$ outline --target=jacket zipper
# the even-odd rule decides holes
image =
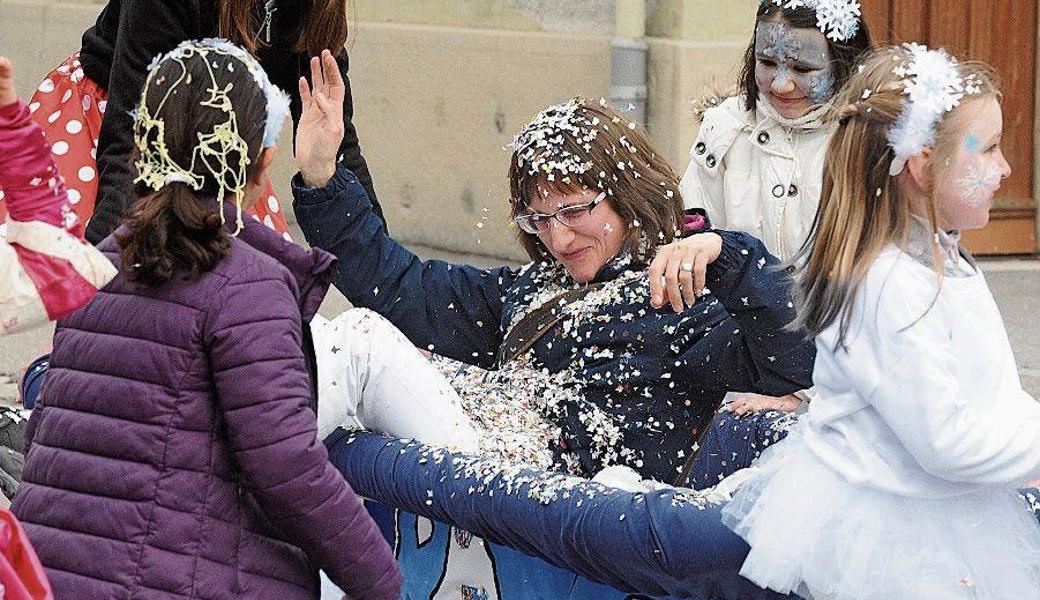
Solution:
[[[273,14],[277,9],[276,5],[276,0],[266,0],[264,7],[264,16],[263,21],[257,33],[257,38],[263,36],[265,43],[271,43],[271,30],[273,18]]]

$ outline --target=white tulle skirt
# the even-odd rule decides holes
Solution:
[[[762,587],[785,593],[793,592],[813,600],[831,600],[1040,599],[1040,527],[1023,499],[1013,490],[995,490],[942,499],[928,499],[904,497],[848,483],[820,461],[805,446],[798,430],[764,454],[758,465],[759,472],[741,486],[723,512],[723,521],[752,547],[740,574]]]

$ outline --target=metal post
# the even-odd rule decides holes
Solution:
[[[645,126],[647,90],[647,65],[648,45],[645,38],[645,0],[616,0],[616,23],[615,36],[612,41],[612,55],[611,102],[623,111],[630,120]]]

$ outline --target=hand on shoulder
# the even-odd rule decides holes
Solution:
[[[656,308],[661,308],[666,303],[670,303],[674,311],[678,313],[688,307],[692,307],[703,293],[706,279],[707,266],[719,258],[722,248],[722,239],[719,234],[710,232],[696,234],[659,247],[649,269],[650,278],[651,304]]]

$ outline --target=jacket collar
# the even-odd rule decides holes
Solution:
[[[635,260],[629,250],[626,248],[616,256],[605,264],[597,273],[595,277],[590,283],[599,283],[613,280],[630,271],[641,271],[645,269],[645,266]]]
[[[829,101],[814,108],[804,115],[795,119],[786,118],[780,115],[767,100],[760,96],[756,103],[756,111],[759,123],[755,130],[767,128],[774,123],[789,129],[815,130],[825,126],[824,117],[832,105]]]
[[[237,240],[272,258],[284,266],[293,277],[299,290],[299,307],[304,321],[310,321],[317,312],[330,286],[336,260],[334,256],[323,250],[316,248],[307,250],[285,239],[256,219],[243,213],[244,228],[236,235]],[[98,246],[100,250],[118,253],[119,247],[116,235],[124,235],[129,232],[128,226],[124,224]],[[225,227],[229,232],[234,230],[236,221],[236,211],[234,205],[225,202],[224,207]]]
[[[944,264],[944,271],[947,276],[958,277],[970,276],[975,274],[975,265],[968,255],[963,254],[959,244],[961,235],[959,231],[946,232],[941,230],[933,232],[928,222],[917,215],[911,216],[908,235],[904,250],[909,256],[928,268],[933,268],[933,250],[937,245]]]
[[[333,255],[319,248],[305,249],[286,239],[256,219],[247,214],[243,214],[244,226],[237,236],[238,240],[271,257],[287,268],[296,281],[300,293],[299,300],[301,315],[305,321],[309,321],[317,312],[329,288],[336,259]],[[225,228],[229,231],[234,231],[236,220],[236,211],[234,205],[224,202]]]

